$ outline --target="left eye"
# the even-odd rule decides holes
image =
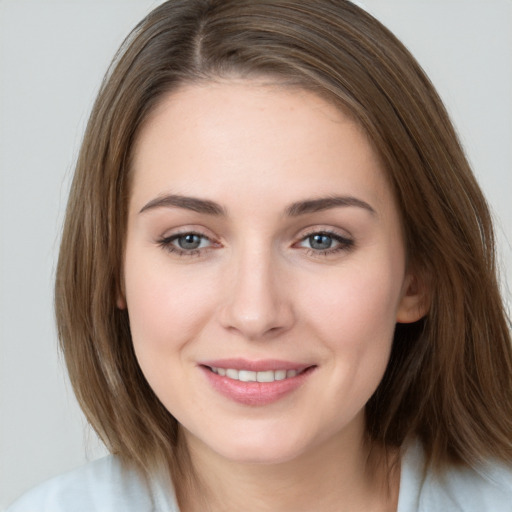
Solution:
[[[311,249],[315,251],[329,251],[351,247],[352,241],[337,235],[321,232],[318,233],[314,233],[304,238],[299,245],[303,247]]]
[[[325,250],[330,249],[335,242],[332,236],[325,234],[320,233],[318,234],[310,235],[307,239],[309,245],[312,249],[321,250]]]
[[[189,234],[178,237],[176,241],[180,247],[180,249],[199,249],[202,243],[206,241],[203,236],[192,234],[194,233],[189,233]]]

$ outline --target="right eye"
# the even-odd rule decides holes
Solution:
[[[190,256],[199,254],[202,250],[210,248],[213,244],[209,238],[199,233],[191,232],[180,233],[169,236],[162,239],[158,242],[161,247],[172,253],[175,253],[181,256]]]

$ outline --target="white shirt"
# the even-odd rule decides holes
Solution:
[[[172,489],[162,481],[155,480],[147,487],[135,471],[124,469],[116,457],[109,456],[52,479],[31,490],[8,508],[7,512],[179,512]],[[454,469],[447,471],[441,478],[430,472],[423,474],[424,458],[421,446],[417,443],[409,446],[402,461],[399,500],[397,512],[512,512],[512,466],[491,465],[477,469]]]

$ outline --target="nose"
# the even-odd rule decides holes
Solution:
[[[225,280],[227,285],[224,291],[225,301],[220,313],[220,321],[224,328],[236,333],[250,340],[259,340],[271,338],[290,329],[295,320],[286,274],[279,269],[277,263],[268,252],[247,249],[245,254],[235,258],[227,271],[229,275]]]

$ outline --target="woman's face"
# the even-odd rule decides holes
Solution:
[[[142,130],[135,149],[124,268],[125,295],[118,300],[119,307],[127,307],[135,351],[143,373],[157,396],[183,427],[189,441],[227,459],[248,462],[276,462],[290,460],[328,441],[359,442],[364,428],[364,406],[380,382],[388,361],[396,321],[416,321],[420,316],[413,278],[407,272],[399,215],[378,158],[362,131],[345,114],[312,93],[240,80],[187,86],[165,98]]]

